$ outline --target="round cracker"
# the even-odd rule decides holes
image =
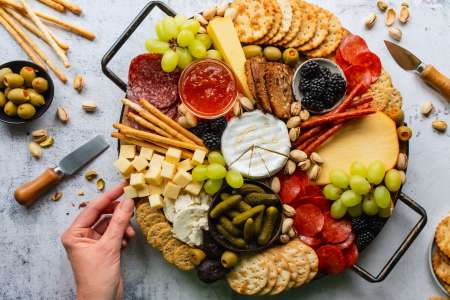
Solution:
[[[371,96],[372,100],[369,105],[379,111],[383,111],[387,107],[389,100],[389,96],[392,91],[393,87],[391,79],[389,74],[383,69],[379,77],[376,82],[375,82],[369,87],[368,91],[359,97],[355,97],[354,101],[356,102],[363,98]]]
[[[191,249],[188,245],[184,244],[183,244],[176,248],[176,249],[174,253],[175,258],[174,261],[175,266],[179,268],[180,270],[187,271],[191,270],[195,267],[191,260],[190,255],[190,249]]]
[[[139,204],[138,205],[135,212],[135,217],[137,222],[144,219],[145,217],[151,213],[159,212],[159,210],[152,208],[151,208],[149,203],[148,200],[147,201]]]
[[[330,13],[328,29],[328,34],[325,39],[320,46],[315,49],[306,52],[306,56],[314,58],[319,57],[325,57],[330,55],[336,50],[340,43],[343,37],[343,31],[342,26],[339,19],[336,15]]]
[[[149,228],[157,223],[166,222],[166,219],[162,213],[158,212],[154,212],[147,215],[143,218],[139,225],[144,235],[147,235]]]
[[[261,45],[266,43],[275,36],[278,32],[281,26],[282,20],[282,13],[279,5],[277,1],[275,0],[271,0],[272,4],[273,13],[274,21],[269,31],[263,38],[255,43]]]
[[[296,0],[290,0],[290,5],[292,9],[292,20],[291,25],[287,33],[283,38],[282,40],[278,42],[277,46],[283,46],[293,40],[296,36],[300,30],[302,22],[302,10],[301,10],[299,2]]]
[[[299,240],[294,240],[293,242],[300,250],[304,252],[310,265],[310,272],[308,276],[307,283],[314,279],[317,274],[318,270],[319,261],[317,255],[313,249],[305,244]]]
[[[331,14],[323,8],[316,6],[318,22],[316,31],[314,36],[306,43],[300,47],[299,46],[298,50],[303,52],[308,51],[314,49],[318,47],[323,43],[327,36],[329,32],[329,21]]]
[[[297,270],[297,266],[290,256],[288,256],[286,252],[283,250],[288,246],[284,245],[274,249],[274,250],[277,254],[277,255],[281,256],[285,259],[288,264],[288,268],[290,272],[290,279],[288,283],[287,289],[293,288],[297,280],[298,274]]]
[[[300,29],[295,38],[285,45],[288,48],[297,48],[309,41],[314,35],[316,31],[318,22],[316,12],[311,4],[307,3],[303,1],[300,1],[299,4],[301,12],[302,18],[301,22]]]
[[[281,25],[277,33],[274,37],[267,41],[268,44],[274,44],[280,41],[286,36],[290,29],[293,18],[293,13],[292,8],[290,2],[292,0],[275,0],[277,1],[281,11],[282,17],[281,21]]]
[[[153,247],[157,248],[157,238],[161,231],[167,229],[171,229],[171,227],[169,223],[165,222],[161,222],[153,225],[148,229],[147,236],[147,240],[149,244]]]
[[[235,27],[241,42],[246,43],[252,43],[264,37],[269,31],[274,21],[274,18],[272,14],[272,5],[270,0],[235,0],[230,6],[235,8],[237,12],[234,22]]]
[[[450,265],[446,264],[443,260],[441,256],[438,251],[433,252],[432,260],[432,264],[434,271],[436,275],[439,279],[447,284],[450,284]]]
[[[275,285],[277,280],[278,274],[277,269],[272,260],[272,259],[271,255],[266,252],[261,253],[268,267],[268,279],[266,285],[258,294],[259,295],[265,295],[269,293]]]
[[[173,238],[172,229],[173,228],[165,228],[167,229],[162,229],[156,237],[155,236],[154,243],[155,247],[162,251],[164,246],[169,240]]]
[[[174,238],[172,238],[163,246],[162,251],[163,256],[165,260],[172,264],[174,263],[175,259],[175,252],[178,247],[180,247],[183,243],[178,240]]]
[[[242,257],[240,262],[227,276],[227,281],[230,287],[235,291],[240,294],[245,295],[254,295],[261,291],[266,285],[268,280],[268,275],[269,269],[265,260],[262,255],[257,255]]]
[[[448,216],[440,222],[436,229],[435,238],[436,244],[438,248],[442,253],[448,257],[450,257],[450,216]]]
[[[311,267],[310,266],[310,262],[307,257],[305,252],[302,247],[301,249],[298,244],[294,240],[285,245],[283,249],[284,255],[290,260],[295,263],[296,267],[297,277],[295,282],[294,287],[299,287],[307,282],[309,278],[310,271]]]
[[[269,250],[269,254],[272,255],[273,261],[277,269],[278,274],[276,282],[274,286],[270,292],[268,293],[271,295],[276,295],[284,291],[285,291],[288,286],[291,277],[287,261],[286,260],[283,256],[278,256],[276,251],[273,248]]]

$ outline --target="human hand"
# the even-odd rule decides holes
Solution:
[[[129,221],[133,215],[134,203],[132,199],[126,199],[121,202],[117,200],[123,193],[124,184],[120,184],[90,203],[77,217],[60,238],[65,248],[72,267],[77,288],[77,298],[85,300],[91,299],[102,300],[123,299],[123,283],[120,270],[121,247],[127,247],[127,240],[136,234]]]

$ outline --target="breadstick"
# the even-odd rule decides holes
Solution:
[[[63,12],[65,11],[65,7],[62,5],[52,0],[38,0],[38,1],[47,6],[59,12]]]
[[[198,145],[204,146],[202,139],[201,139],[191,132],[180,125],[151,104],[147,101],[144,99],[140,99],[140,103],[145,109],[153,114],[158,118],[169,125],[171,127],[175,129],[193,141]]]
[[[363,104],[367,104],[373,101],[373,98],[370,96],[363,98],[356,102],[352,102],[348,107],[349,109],[356,108],[362,105]]]
[[[133,120],[140,125],[148,129],[152,130],[157,133],[163,136],[170,138],[171,136],[165,131],[149,122],[143,118],[137,115],[132,112],[128,112],[127,115],[129,118]]]
[[[54,0],[52,1],[56,2],[66,8],[73,13],[79,15],[81,14],[81,8],[79,6],[72,3],[68,1],[64,0]]]
[[[47,67],[43,61],[35,54],[33,50],[22,38],[9,24],[1,15],[0,18],[0,22],[3,26],[14,39],[22,48],[30,58],[33,62],[40,66],[45,70],[47,70]]]
[[[370,114],[374,113],[377,111],[374,109],[364,109],[360,110],[346,112],[333,114],[334,115],[320,117],[316,119],[307,121],[301,124],[300,128],[309,128],[322,125],[329,123],[334,122],[345,119],[345,120]]]
[[[325,115],[329,115],[337,113],[341,113],[345,111],[351,103],[358,93],[363,86],[363,85],[364,84],[360,83],[355,87],[354,87],[342,102],[337,108]]]

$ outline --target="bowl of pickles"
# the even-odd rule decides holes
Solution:
[[[48,73],[40,66],[31,62],[25,61],[13,61],[0,65],[0,121],[10,124],[23,124],[29,122],[38,118],[44,114],[50,106],[52,102],[54,94],[54,84]]]
[[[240,188],[234,189],[226,185],[217,193],[212,201],[208,214],[209,231],[214,239],[226,249],[238,253],[245,253],[262,251],[268,248],[278,241],[281,231],[283,216],[283,210],[280,198],[265,184],[261,182],[253,180],[245,180],[244,185]]]

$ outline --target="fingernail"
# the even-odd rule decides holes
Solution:
[[[134,209],[134,201],[131,199],[126,199],[121,203],[120,208],[121,210],[127,213],[132,213]]]

